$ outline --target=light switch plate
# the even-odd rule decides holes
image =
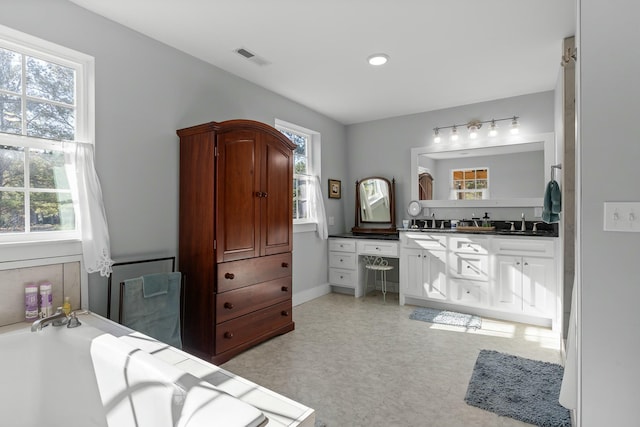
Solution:
[[[332,226],[335,225],[335,221],[334,216],[329,216],[328,219],[328,225]]]
[[[604,231],[633,232],[640,232],[640,202],[604,202]]]

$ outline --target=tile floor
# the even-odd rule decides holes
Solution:
[[[397,305],[397,294],[387,294],[387,303],[383,305],[381,296],[372,293],[365,299],[332,293],[295,307],[293,311],[296,328],[292,333],[277,337],[243,353],[221,367],[317,410],[316,419],[324,422],[327,427],[388,426],[399,427],[410,426],[521,427],[530,425],[467,405],[463,400],[479,349],[491,349],[524,357],[556,363],[561,362],[559,337],[549,329],[483,318],[483,328],[476,331],[410,320],[409,315],[414,307]]]

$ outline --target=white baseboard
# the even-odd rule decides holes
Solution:
[[[314,299],[327,294],[331,292],[331,289],[329,283],[325,283],[303,291],[298,292],[293,294],[292,298],[292,302],[293,306],[296,306]]]

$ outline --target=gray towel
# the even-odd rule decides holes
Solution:
[[[146,275],[141,277],[143,286],[143,292],[144,298],[147,298],[165,294],[167,294],[169,287],[169,275],[165,273],[154,274]]]
[[[559,214],[561,211],[561,191],[559,185],[555,180],[551,180],[547,185],[544,196],[543,205],[542,220],[546,223],[554,223],[559,222],[560,218]]]
[[[174,347],[181,348],[180,321],[180,299],[181,273],[176,272],[172,273],[161,273],[163,278],[156,274],[126,280],[123,293],[122,310],[122,324],[133,329]],[[148,288],[149,296],[145,295],[145,282]],[[161,289],[166,281],[166,293]],[[155,296],[151,296],[155,291]],[[152,275],[153,279],[149,280]]]

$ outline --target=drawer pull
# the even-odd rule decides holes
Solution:
[[[235,335],[231,332],[225,332],[223,336],[224,336],[225,339],[232,339],[234,336]]]
[[[234,308],[234,304],[233,304],[229,302],[225,302],[223,306],[226,309],[232,309]]]
[[[342,259],[338,260],[342,263],[345,261]]]
[[[289,263],[285,262],[282,262],[281,266],[283,267],[281,268],[287,268],[289,267]]]
[[[340,278],[341,279],[345,278],[341,275]]]
[[[235,276],[233,273],[225,273],[225,276],[224,276],[226,279],[233,280]]]
[[[289,311],[287,310],[283,310],[282,312],[281,310],[281,315],[286,317],[289,316]]]
[[[288,292],[289,289],[288,286],[282,286],[281,289],[283,292]]]

